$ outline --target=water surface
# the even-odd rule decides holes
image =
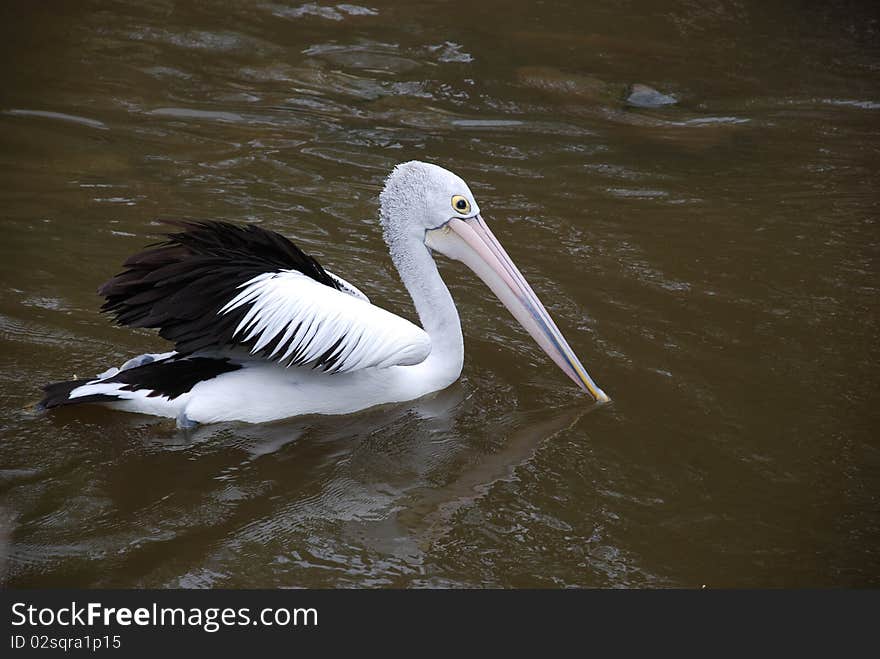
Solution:
[[[880,181],[880,23],[870,4],[694,0],[611,2],[136,3],[4,3],[0,19],[4,68],[0,98],[0,401],[0,518],[6,582],[11,586],[368,587],[877,586],[880,573],[880,440],[878,436],[878,185]],[[41,383],[97,373],[136,354],[166,349],[154,333],[116,328],[98,312],[97,287],[158,232],[157,218],[213,218],[254,223],[284,233],[392,311],[414,318],[375,222],[378,190],[393,164],[415,158],[444,164],[468,180],[495,231],[613,404],[594,411],[476,278],[457,263],[440,264],[463,318],[467,357],[462,380],[433,398],[344,417],[311,417],[258,426],[227,424],[180,432],[168,421],[86,407],[45,415],[33,410]],[[655,109],[624,102],[633,84],[648,85],[677,101]]]

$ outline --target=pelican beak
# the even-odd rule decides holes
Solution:
[[[582,389],[600,403],[609,402],[610,398],[595,384],[573,351],[528,283],[480,216],[465,219],[454,218],[440,227],[426,231],[425,244],[430,248],[465,264],[474,271],[495,294],[552,360]]]

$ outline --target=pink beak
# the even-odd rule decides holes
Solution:
[[[580,387],[601,404],[611,399],[595,384],[528,283],[480,216],[480,214],[465,220],[454,218],[438,229],[428,232],[426,245],[468,265],[489,287],[552,360]],[[453,236],[442,237],[436,234],[447,228],[460,240],[448,240]]]

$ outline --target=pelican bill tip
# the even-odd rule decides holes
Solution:
[[[601,389],[591,382],[589,383],[585,382],[581,382],[581,388],[592,397],[597,404],[603,404],[611,402],[611,398]]]

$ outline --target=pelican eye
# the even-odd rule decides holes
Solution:
[[[470,212],[470,204],[468,200],[461,195],[454,195],[452,198],[452,205],[455,210],[460,213],[464,214]]]

